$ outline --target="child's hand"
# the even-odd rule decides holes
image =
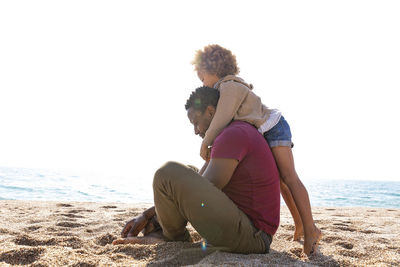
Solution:
[[[206,144],[202,143],[200,152],[200,156],[206,161],[208,162],[210,159],[210,155],[211,149]]]

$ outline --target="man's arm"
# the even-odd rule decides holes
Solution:
[[[221,158],[212,158],[209,162],[207,167],[202,176],[206,178],[218,188],[221,189],[225,187],[227,185],[231,178],[239,162],[235,159]]]

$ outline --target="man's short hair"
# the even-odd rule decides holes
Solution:
[[[220,96],[219,91],[216,89],[204,86],[198,88],[194,91],[191,94],[185,105],[185,109],[188,110],[189,108],[193,108],[194,110],[199,111],[204,114],[204,112],[208,106],[211,106],[216,107]]]

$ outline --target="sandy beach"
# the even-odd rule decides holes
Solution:
[[[316,255],[309,259],[301,257],[302,242],[291,242],[293,226],[288,210],[282,206],[280,227],[274,238],[269,254],[262,255],[258,254],[244,255],[227,253],[213,250],[212,247],[202,250],[200,242],[201,238],[195,230],[188,225],[195,243],[170,242],[152,245],[111,245],[112,241],[118,237],[126,221],[146,209],[150,204],[101,203],[83,202],[14,201],[2,200],[0,218],[0,266],[20,265],[39,266],[209,266],[376,266],[400,266],[400,209],[374,208],[312,208],[317,226],[323,231],[324,236],[321,241],[319,251]]]

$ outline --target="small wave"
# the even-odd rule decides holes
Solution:
[[[385,195],[389,196],[400,197],[400,194],[398,193],[386,193]]]
[[[0,189],[4,188],[4,189],[9,190],[22,191],[31,192],[34,190],[31,188],[22,187],[14,186],[0,185]]]
[[[91,195],[85,192],[79,191],[77,191],[77,193],[82,195],[85,196],[89,196]]]

